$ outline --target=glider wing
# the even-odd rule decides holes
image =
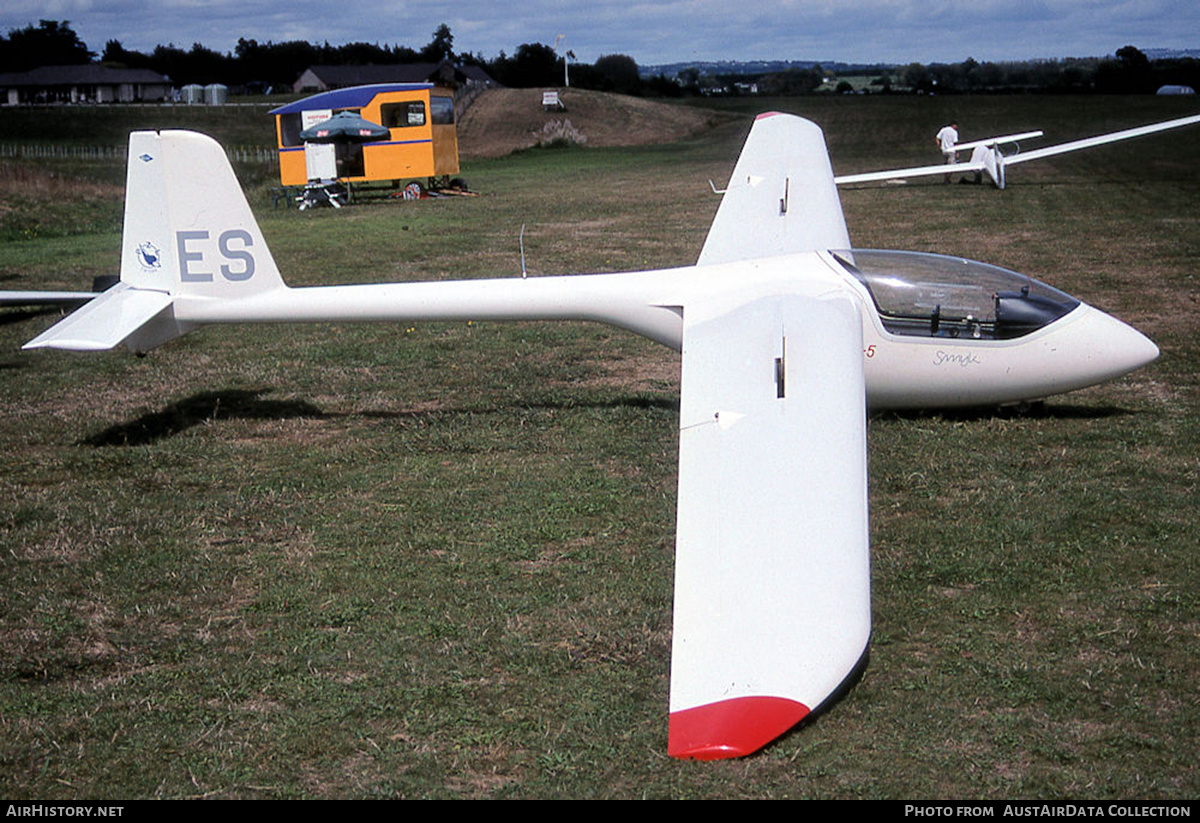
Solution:
[[[744,261],[750,259],[803,252],[850,248],[850,242],[822,131],[812,122],[770,112],[756,118],[728,185],[697,262],[702,265]]]
[[[1038,130],[1037,131],[1025,132],[1016,134],[987,138],[980,140],[955,144],[955,151],[963,151],[972,150],[978,146],[989,147],[1013,143],[1016,143],[1021,140],[1037,138],[1044,135],[1044,131]]]
[[[942,164],[866,173],[839,176],[834,179],[837,185],[907,179],[915,177],[932,176],[953,173],[963,173],[979,171],[983,170],[983,164],[974,162],[962,162],[951,164]]]
[[[1092,137],[1024,152],[1004,159],[1005,165],[1011,165],[1133,138],[1181,127],[1200,123],[1200,115],[1196,115]]]
[[[854,671],[867,647],[870,623],[864,392],[860,316],[848,296],[811,296],[791,293],[684,308],[674,621],[668,749],[672,756],[711,759],[744,756],[778,737],[834,693]]]

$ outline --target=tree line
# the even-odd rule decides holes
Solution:
[[[829,88],[831,73],[818,66],[752,74],[731,73],[708,76],[693,68],[672,77],[644,77],[636,62],[628,55],[606,55],[590,64],[575,62],[572,52],[560,53],[546,44],[522,44],[510,55],[502,51],[494,58],[454,50],[454,36],[446,23],[437,27],[428,43],[418,48],[357,42],[338,45],[300,41],[266,42],[241,37],[231,53],[222,53],[195,42],[188,50],[171,44],[157,46],[149,53],[126,49],[118,40],[109,40],[100,54],[91,50],[66,21],[41,20],[38,24],[11,30],[0,41],[0,72],[19,72],[42,66],[94,63],[130,68],[147,68],[169,77],[176,85],[222,83],[235,88],[257,86],[288,89],[304,70],[313,65],[361,65],[452,61],[458,65],[480,65],[500,84],[512,87],[561,86],[564,82],[564,60],[571,86],[638,95],[673,96],[714,92],[735,93],[755,83],[760,94],[803,95]],[[979,62],[969,58],[959,63],[870,68],[872,92],[969,93],[1036,91],[1079,93],[1150,93],[1165,84],[1200,86],[1200,61],[1190,58],[1151,60],[1134,46],[1124,46],[1111,57],[1017,62]]]
[[[1200,81],[1200,61],[1189,57],[1151,60],[1138,48],[1128,45],[1117,50],[1114,56],[1101,58],[1079,58],[1051,61],[1001,62],[978,62],[971,58],[956,64],[923,66],[915,63],[899,70],[898,75],[905,86],[922,92],[959,93],[999,91],[1043,91],[1065,93],[1153,93],[1163,85],[1186,85],[1195,88]]]
[[[1152,60],[1134,46],[1123,46],[1112,57],[981,63],[970,57],[960,63],[856,67],[843,70],[846,75],[872,76],[868,90],[878,93],[959,94],[1034,92],[1055,93],[1109,93],[1134,94],[1153,93],[1164,85],[1200,86],[1200,62],[1190,56]],[[736,94],[751,82],[757,84],[757,93],[771,95],[800,95],[832,90],[848,92],[856,88],[852,83],[838,80],[837,73],[816,66],[749,75],[728,73],[709,78],[697,77],[693,69],[689,80],[702,89],[717,87],[722,93]]]
[[[541,44],[521,44],[511,56],[503,52],[493,58],[454,50],[452,32],[445,23],[437,27],[428,43],[421,47],[358,42],[344,44],[314,43],[303,41],[266,42],[240,37],[232,53],[223,53],[194,42],[189,49],[170,44],[157,46],[149,53],[128,49],[118,40],[108,40],[100,54],[90,49],[70,26],[69,21],[41,20],[38,24],[11,30],[0,41],[0,72],[21,72],[42,66],[99,63],[106,66],[149,69],[166,76],[176,85],[222,83],[236,88],[252,85],[288,89],[304,70],[314,65],[383,65],[403,63],[439,63],[447,59],[459,65],[480,65],[500,84],[517,87],[560,85],[564,79],[564,59],[574,59],[570,53],[559,55],[552,47]],[[571,85],[640,94],[644,86],[633,58],[610,54],[589,65],[572,62],[568,68]]]

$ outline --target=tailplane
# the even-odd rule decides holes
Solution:
[[[120,277],[120,284],[25,345],[25,349],[42,347],[90,351],[108,349],[124,344],[139,354],[190,331],[196,326],[176,320],[174,306],[180,298],[243,298],[286,287],[221,145],[205,135],[183,131],[143,131],[130,136]]]

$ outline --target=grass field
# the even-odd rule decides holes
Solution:
[[[747,760],[700,764],[666,757],[679,356],[617,330],[578,324],[329,325],[202,329],[139,360],[121,352],[91,356],[18,350],[56,318],[12,310],[0,316],[0,644],[0,795],[11,799],[400,797],[1193,798],[1200,794],[1200,536],[1200,336],[1200,128],[1019,167],[1006,191],[929,182],[844,190],[845,211],[855,245],[956,253],[1031,273],[1137,326],[1160,344],[1161,360],[1124,380],[1051,400],[1039,413],[878,414],[869,421],[874,630],[870,662],[860,682],[827,712]],[[937,161],[931,135],[953,117],[966,138],[1043,127],[1050,143],[1191,113],[1194,101],[1141,98],[847,98],[723,103],[747,118],[683,143],[636,148],[533,151],[463,167],[479,198],[378,202],[334,212],[271,211],[269,169],[241,168],[275,255],[291,284],[518,275],[520,226],[531,275],[648,268],[693,262],[717,205],[706,180],[726,180],[754,109],[784,107],[823,125],[838,173]],[[114,163],[0,166],[0,288],[78,288],[117,267],[123,171]]]

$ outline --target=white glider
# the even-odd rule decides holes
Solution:
[[[986,173],[997,188],[1004,189],[1006,185],[1006,167],[1021,163],[1200,123],[1200,115],[1194,115],[1069,142],[1005,156],[1001,147],[1019,140],[1042,136],[1040,131],[987,139],[955,145],[957,151],[972,150],[970,161],[960,163],[932,165],[902,169],[838,176],[834,179],[838,185],[871,182],[902,180],[915,177],[942,175],[953,173]]]
[[[821,129],[792,115],[766,114],[755,121],[696,266],[634,273],[294,288],[285,285],[220,146],[207,137],[177,130],[131,134],[121,283],[31,341],[25,348],[106,349],[122,345],[141,353],[202,325],[299,321],[590,320],[625,328],[682,351],[678,517],[668,752],[674,756],[712,759],[750,754],[785,732],[838,690],[865,657],[870,629],[865,408],[1011,403],[1071,390],[1118,376],[1153,360],[1159,350],[1137,331],[1096,309],[1020,274],[960,259],[909,253],[852,251]]]

